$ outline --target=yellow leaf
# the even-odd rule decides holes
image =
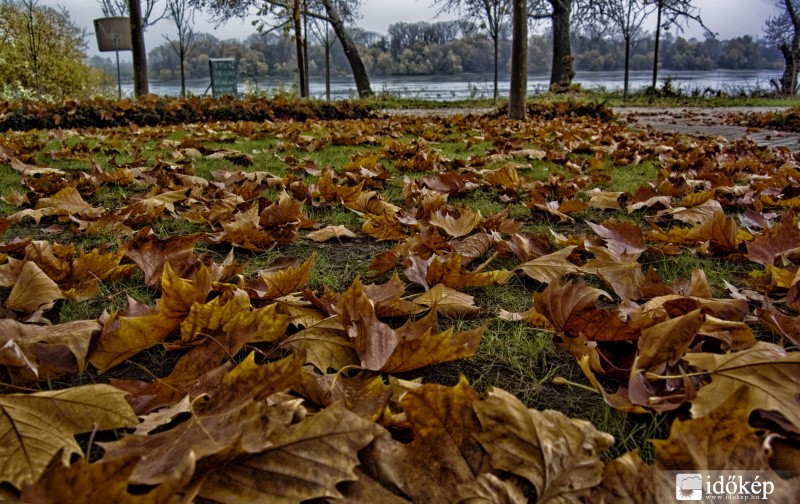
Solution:
[[[61,463],[67,465],[72,454],[82,452],[73,435],[80,433],[133,426],[138,423],[138,419],[125,399],[125,392],[106,384],[95,384],[55,391],[39,392],[31,394],[14,394],[0,395],[0,481],[8,481],[19,489],[23,483],[38,479],[53,458],[61,451]]]
[[[16,311],[28,313],[32,313],[41,307],[64,297],[57,284],[46,275],[36,263],[27,260],[23,266],[18,279],[12,288],[6,301],[7,308]]]

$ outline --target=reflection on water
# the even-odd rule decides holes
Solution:
[[[374,92],[391,94],[398,97],[437,100],[452,100],[470,98],[491,98],[493,88],[493,74],[462,74],[458,75],[373,77],[370,82]],[[760,70],[669,71],[663,69],[659,75],[659,87],[669,78],[672,87],[688,94],[697,91],[723,91],[731,94],[770,89],[770,80],[780,78],[780,71]],[[587,89],[621,90],[623,83],[623,71],[601,71],[597,72],[578,72],[574,82]],[[277,89],[289,90],[293,87],[291,81],[270,78],[265,80],[239,84],[239,91],[273,91]],[[331,79],[331,99],[355,98],[356,90],[352,77]],[[150,92],[158,95],[177,96],[180,90],[179,82],[150,82]],[[530,74],[528,81],[529,94],[537,94],[548,90],[549,74]],[[633,92],[651,85],[652,73],[648,71],[635,71],[630,74],[630,88]],[[201,96],[206,93],[210,96],[209,79],[194,79],[187,82],[187,91],[194,95]],[[325,85],[321,78],[311,77],[310,90],[314,97],[325,98]],[[502,96],[507,96],[510,82],[507,75],[499,79],[499,91]],[[132,93],[132,83],[123,83],[123,92],[129,97]]]

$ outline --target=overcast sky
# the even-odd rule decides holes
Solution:
[[[757,37],[763,36],[764,21],[770,16],[779,12],[775,0],[694,0],[694,5],[698,7],[704,23],[722,39],[727,39],[748,34]],[[358,25],[367,30],[385,34],[391,23],[401,22],[434,21],[448,19],[444,17],[436,18],[436,8],[431,6],[433,0],[362,0],[361,17]],[[103,16],[97,0],[39,0],[41,5],[62,6],[66,8],[75,22],[86,29],[90,37],[89,44],[90,54],[97,54],[92,20]],[[219,39],[236,38],[244,38],[255,31],[248,21],[233,20],[218,28],[206,20],[207,16],[200,13],[196,16],[195,31],[212,33]],[[146,32],[146,44],[149,49],[165,43],[164,35],[173,36],[175,26],[167,20],[163,20]],[[695,26],[690,25],[683,36],[702,38],[702,30]]]

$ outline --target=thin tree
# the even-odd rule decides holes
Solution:
[[[656,6],[649,0],[604,0],[600,5],[601,19],[606,22],[614,30],[619,32],[623,38],[625,49],[624,72],[623,100],[628,100],[631,49],[632,43],[641,31],[644,22]]]
[[[26,33],[27,37],[27,48],[36,83],[36,89],[39,96],[41,96],[43,92],[41,75],[39,62],[41,43],[40,37],[41,33],[37,26],[38,22],[37,18],[38,0],[23,0],[21,4],[24,12]]]
[[[440,5],[439,13],[446,13],[459,12],[464,20],[474,20],[480,23],[487,31],[493,43],[494,71],[494,78],[493,97],[496,102],[498,95],[499,65],[499,44],[503,29],[511,14],[510,0],[434,0],[434,5]]]
[[[654,46],[654,55],[652,80],[650,102],[655,98],[658,72],[660,41],[662,29],[667,29],[671,26],[675,26],[679,32],[683,30],[683,23],[693,21],[697,22],[709,33],[708,28],[703,24],[698,9],[692,5],[693,0],[650,0],[655,6],[655,10],[657,14],[657,19]]]
[[[167,16],[174,22],[177,32],[177,40],[172,40],[165,35],[165,37],[179,58],[180,62],[180,77],[181,87],[180,96],[182,100],[186,97],[185,59],[193,48],[194,40],[194,33],[192,25],[194,21],[194,9],[189,5],[187,0],[167,0]]]
[[[512,42],[511,77],[508,114],[510,119],[522,120],[526,119],[527,75],[528,71],[527,56],[528,39],[527,32],[528,25],[527,0],[513,0],[512,19],[513,30],[512,35]]]
[[[798,0],[779,0],[776,5],[783,10],[777,17],[771,17],[767,20],[764,30],[766,34],[766,40],[779,48],[785,62],[784,70],[780,79],[776,84],[780,93],[785,96],[795,96],[798,92],[798,75],[800,71],[800,6]]]

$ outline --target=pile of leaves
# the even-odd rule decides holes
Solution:
[[[738,114],[733,118],[733,122],[745,126],[756,128],[760,128],[791,132],[800,133],[800,107],[792,107],[785,110],[779,110],[756,113],[748,113]]]
[[[271,121],[281,119],[292,119],[302,121],[308,119],[350,119],[365,118],[371,115],[369,107],[358,102],[350,101],[331,102],[293,99],[284,97],[235,99],[231,97],[214,98],[208,97],[196,97],[180,100],[154,95],[149,95],[140,99],[111,100],[98,97],[85,100],[67,100],[61,103],[39,102],[0,102],[0,131],[63,128],[101,128],[123,126],[134,124],[140,126],[158,126],[211,121]]]
[[[0,161],[19,175],[20,186],[6,191],[0,278],[4,293],[0,335],[0,371],[6,392],[0,396],[0,473],[2,498],[32,502],[172,502],[197,499],[224,502],[263,499],[291,502],[313,499],[379,502],[527,502],[667,502],[675,493],[671,470],[726,469],[784,471],[772,499],[789,503],[798,493],[800,294],[800,169],[793,153],[760,149],[748,141],[725,145],[630,130],[623,125],[586,118],[556,117],[548,121],[461,116],[330,121],[204,124],[174,128],[138,128],[7,135],[0,144]],[[463,378],[453,387],[402,379],[403,373],[474,355],[490,320],[498,317],[540,327],[576,359],[588,382],[612,406],[626,412],[667,411],[676,414],[668,439],[656,440],[653,466],[633,451],[604,464],[601,457],[615,440],[589,423],[552,410],[536,411],[500,388],[479,393]],[[361,275],[340,291],[308,286],[317,257],[283,257],[252,272],[238,260],[298,244],[329,242],[361,248],[372,240],[386,244]],[[667,280],[647,263],[686,254],[739,264],[749,272],[749,285],[726,284],[716,295],[701,269],[686,278]],[[87,320],[60,320],[58,307],[73,300],[110,301],[108,286],[141,283],[157,295],[153,304],[130,298],[124,306]],[[526,280],[533,306],[527,311],[486,313],[468,292],[498,287],[516,276]],[[658,178],[631,192],[606,190],[612,170],[635,170],[646,162],[658,165]],[[160,348],[175,362],[164,374],[108,376]],[[264,149],[284,163],[284,173],[262,169],[253,154],[217,144],[234,138],[264,140]],[[326,167],[303,155],[329,145],[356,147],[348,162]],[[309,216],[311,209],[345,209],[356,216],[358,227],[319,222]],[[505,208],[486,216],[466,204],[475,194],[488,194]],[[46,154],[62,166],[43,166],[41,154],[58,137],[83,140]],[[455,135],[469,156],[446,156],[436,145]],[[194,165],[213,156],[228,166],[200,178]],[[170,222],[184,223],[192,232],[158,236],[153,229]],[[144,143],[160,153],[153,159],[141,156]],[[91,163],[89,153],[105,157],[108,167]],[[84,375],[99,383],[69,386]],[[120,198],[100,198],[111,187]],[[532,176],[545,163],[547,176]]]
[[[549,120],[566,117],[587,117],[604,121],[611,121],[615,118],[612,108],[605,102],[583,101],[565,100],[567,101],[541,102],[529,102],[527,105],[527,116],[541,120]],[[492,115],[497,118],[508,116],[508,104],[502,104]]]

